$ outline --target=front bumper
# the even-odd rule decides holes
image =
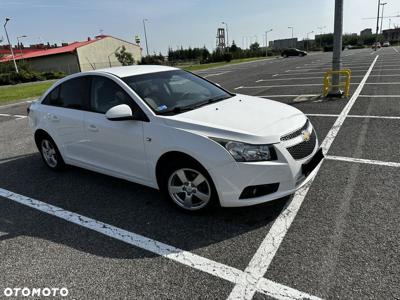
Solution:
[[[302,170],[302,165],[310,162],[317,152],[319,148],[318,139],[311,155],[303,159],[295,160],[282,143],[274,145],[278,156],[277,161],[249,162],[234,162],[218,167],[209,170],[210,174],[213,179],[215,185],[219,196],[221,206],[226,207],[238,207],[255,205],[284,197],[292,194],[297,190],[309,182],[315,175],[318,166],[315,166],[312,172],[305,176]],[[239,199],[242,192],[246,187],[275,183],[279,183],[279,187],[277,191],[263,196],[253,198]]]

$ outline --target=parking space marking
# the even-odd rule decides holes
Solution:
[[[8,114],[0,113],[0,117],[14,117],[18,119],[22,119],[28,117],[24,115],[20,115]]]
[[[166,244],[120,228],[84,216],[41,201],[0,188],[0,196],[15,202],[64,220],[128,244],[145,250],[195,269],[209,274],[236,284],[247,284],[247,282],[240,281],[247,276],[243,271],[217,262]],[[278,299],[309,299],[318,300],[321,299],[286,286],[279,284],[267,279],[261,278],[255,283],[259,285],[257,291]]]
[[[394,47],[392,47],[393,50],[399,54],[400,54],[400,52]]]
[[[307,185],[296,192],[291,201],[287,203],[284,209],[272,225],[268,233],[248,265],[245,270],[245,277],[242,281],[248,284],[236,284],[228,298],[229,299],[252,299],[257,289],[257,285],[254,283],[254,279],[260,279],[264,277],[286,234],[290,227],[302,204],[315,177],[313,177]],[[351,98],[346,105],[328,133],[321,146],[326,154],[331,146],[352,107],[361,91],[379,56],[378,54],[371,64],[363,79]],[[321,163],[313,172],[314,176],[318,173]],[[249,277],[253,280],[248,281]]]
[[[329,160],[335,160],[340,161],[351,162],[367,164],[379,165],[383,166],[394,167],[400,168],[400,163],[394,162],[381,161],[365,159],[348,157],[336,156],[327,155],[325,158]]]
[[[398,116],[385,116],[367,115],[348,115],[347,118],[370,118],[383,119],[387,119],[400,120],[400,117]],[[306,114],[307,116],[322,117],[337,117],[340,115],[334,114],[319,114],[315,113],[317,114]]]
[[[359,95],[359,97],[364,98],[400,98],[400,95]]]
[[[301,84],[283,85],[273,85],[267,86],[263,85],[257,86],[242,86],[235,88],[235,90],[240,89],[249,89],[266,88],[273,88],[290,87],[296,87],[313,86],[322,86],[322,84],[321,84],[317,83],[319,84]]]
[[[225,74],[232,72],[233,71],[225,71],[223,72],[210,74],[203,76],[203,78],[214,77],[212,76],[217,76]]]

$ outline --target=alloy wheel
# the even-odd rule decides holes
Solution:
[[[193,169],[186,168],[182,168],[173,172],[169,178],[168,183],[168,191],[170,196],[175,203],[179,206],[187,210],[198,210],[206,206],[210,202],[211,198],[211,188],[207,178],[198,171]]]
[[[43,139],[41,143],[41,148],[43,157],[46,162],[51,168],[55,168],[57,165],[58,164],[56,150],[54,145],[53,144],[53,143],[46,139]]]

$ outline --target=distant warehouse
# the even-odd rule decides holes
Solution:
[[[33,70],[45,72],[48,71],[60,71],[68,74],[113,66],[121,66],[114,53],[124,46],[127,52],[131,53],[136,63],[141,60],[141,50],[140,46],[108,35],[100,35],[92,39],[88,38],[87,41],[75,42],[68,44],[64,44],[60,47],[49,46],[44,46],[39,49],[34,47],[18,49],[14,50],[15,60],[25,60],[31,66]],[[0,60],[0,62],[7,62],[12,60],[11,54],[6,54]]]

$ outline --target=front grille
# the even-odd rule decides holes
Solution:
[[[309,141],[304,141],[300,143],[293,146],[287,148],[288,151],[292,156],[296,160],[305,158],[310,155],[311,155],[315,147],[317,138],[316,135],[315,130],[312,130],[312,132]]]
[[[282,136],[280,140],[283,141],[291,140],[291,139],[295,138],[303,133],[302,132],[302,131],[307,130],[309,126],[309,120],[307,120],[305,124],[300,128],[286,135]]]

